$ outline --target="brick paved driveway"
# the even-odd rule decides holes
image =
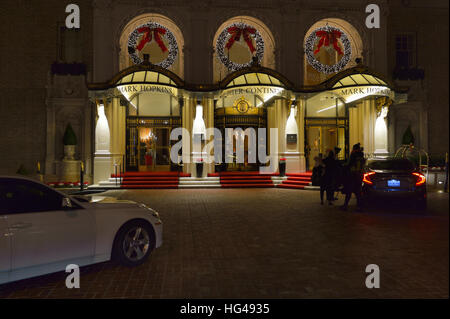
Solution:
[[[81,268],[81,288],[69,290],[65,286],[65,273],[58,273],[0,286],[0,297],[17,298],[28,297],[41,298],[276,298],[359,298],[449,297],[449,237],[448,194],[429,193],[429,213],[423,214],[405,209],[401,212],[378,207],[363,213],[339,211],[337,207],[319,206],[316,192],[279,189],[223,189],[187,190],[155,190],[111,191],[111,195],[143,202],[158,210],[164,222],[164,244],[141,266],[130,269],[109,262]],[[374,263],[381,268],[381,288],[369,290],[365,286],[365,266]]]

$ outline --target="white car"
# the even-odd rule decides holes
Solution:
[[[114,259],[127,266],[135,266],[144,262],[152,250],[162,245],[162,223],[157,212],[143,204],[111,198],[95,196],[91,198],[82,196],[68,196],[41,183],[25,178],[0,176],[0,284],[64,270],[70,264],[83,266]]]

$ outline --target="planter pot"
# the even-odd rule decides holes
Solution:
[[[280,163],[279,161],[279,175],[283,177],[284,175],[285,177],[286,171],[286,163],[285,161],[281,161]]]
[[[75,158],[74,159],[76,145],[64,145],[64,155],[65,155],[64,159],[69,160],[74,160]]]
[[[203,173],[203,164],[202,162],[200,163],[196,163],[196,169],[197,177],[200,178],[202,177]]]

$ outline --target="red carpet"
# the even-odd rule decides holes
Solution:
[[[223,188],[261,188],[274,187],[271,177],[278,175],[278,173],[268,174],[261,174],[258,172],[221,172],[219,173],[208,174],[209,177],[215,176],[219,176],[222,189]]]
[[[177,172],[127,172],[117,177],[123,177],[121,185],[121,188],[128,189],[174,189],[178,188],[179,182],[179,177],[189,177],[190,174],[181,173]],[[112,177],[116,177],[113,174]]]
[[[310,185],[311,180],[312,172],[304,172],[306,173],[301,173],[285,174],[288,178],[278,185],[278,187],[283,188],[300,189],[304,189],[304,187]]]

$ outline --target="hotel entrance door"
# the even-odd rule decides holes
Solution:
[[[170,135],[171,125],[154,127],[148,123],[155,121],[151,119],[144,120],[140,119],[128,119],[127,128],[127,150],[126,167],[127,171],[155,172],[156,171],[168,171],[172,170],[172,167],[170,159],[170,150],[171,146],[170,141]]]
[[[338,160],[345,160],[348,152],[348,132],[346,122],[346,120],[339,120],[337,125],[335,120],[328,121],[324,120],[319,120],[315,121],[307,120],[305,128],[305,145],[307,157],[307,169],[311,171],[315,163],[314,158],[321,154],[325,159],[328,150],[334,150],[336,146],[341,149],[337,157]]]
[[[139,134],[138,161],[138,171],[170,171],[170,162],[169,158],[170,154],[169,143],[169,128],[153,128],[142,127],[138,128]]]

